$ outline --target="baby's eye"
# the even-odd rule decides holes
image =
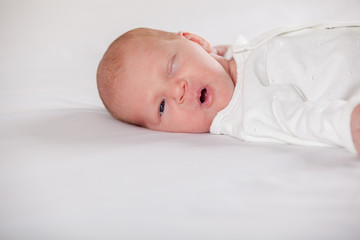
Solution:
[[[163,99],[160,105],[159,111],[161,117],[163,113],[165,108],[165,101],[166,103],[165,99]]]

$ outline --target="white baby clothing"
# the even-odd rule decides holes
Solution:
[[[226,134],[250,142],[273,142],[305,145],[332,146],[343,146],[355,153],[350,127],[350,120],[352,111],[356,105],[360,103],[360,23],[349,24],[337,23],[329,23],[292,28],[285,28],[272,31],[244,45],[235,43],[232,47],[233,56],[237,66],[237,81],[232,99],[228,105],[215,116],[209,132],[217,134]]]

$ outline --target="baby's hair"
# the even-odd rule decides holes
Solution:
[[[104,54],[99,64],[97,71],[97,85],[100,97],[104,105],[108,111],[114,118],[127,123],[137,124],[128,119],[119,112],[120,105],[126,105],[126,103],[119,103],[116,99],[116,95],[121,94],[121,89],[127,87],[120,84],[120,89],[115,89],[114,85],[116,81],[121,81],[121,75],[125,72],[124,67],[126,62],[127,46],[133,40],[138,39],[142,41],[153,39],[158,39],[173,40],[179,38],[177,34],[169,32],[147,28],[137,28],[127,32],[120,36],[112,42]]]

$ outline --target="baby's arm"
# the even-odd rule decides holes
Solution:
[[[254,106],[254,111],[250,113],[251,107],[247,110],[250,114],[246,122],[252,138],[260,136],[261,138],[268,137],[273,140],[286,143],[306,145],[333,146],[342,146],[353,152],[360,152],[360,108],[358,99],[354,99],[350,101],[338,100],[333,100],[317,102],[308,101],[301,96],[296,92],[291,93],[292,89],[287,89],[287,86],[281,85],[282,91],[275,94],[270,94],[264,99],[251,102],[248,104]],[[265,109],[264,113],[259,113],[257,109]]]
[[[355,148],[359,156],[360,154],[360,105],[359,103],[354,109],[351,116],[351,132],[354,143]]]

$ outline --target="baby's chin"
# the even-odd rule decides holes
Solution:
[[[170,128],[164,129],[157,129],[159,130],[167,132],[182,133],[206,133],[210,132],[210,129],[212,122],[213,119],[208,119],[205,121],[198,121],[194,124],[185,124],[181,126],[174,126]]]
[[[211,124],[208,124],[204,126],[197,126],[189,127],[185,129],[177,129],[179,130],[174,129],[173,131],[168,131],[170,132],[187,133],[206,133],[210,132],[210,128]]]

